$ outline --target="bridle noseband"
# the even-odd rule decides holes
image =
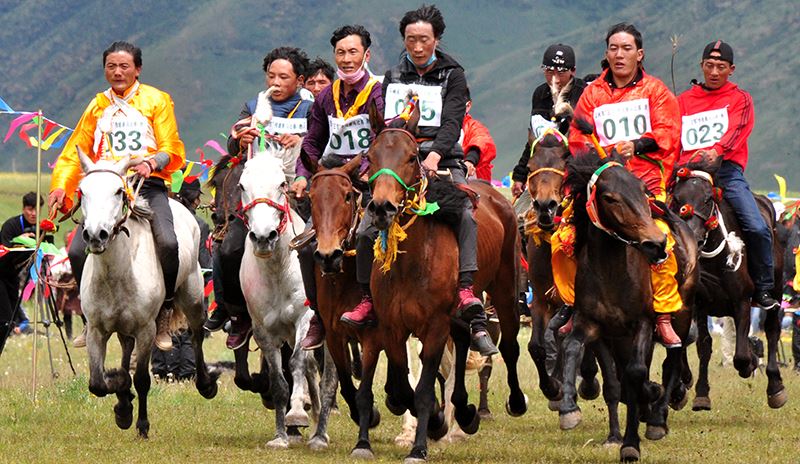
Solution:
[[[277,230],[278,235],[281,235],[286,229],[290,215],[290,207],[286,190],[283,186],[281,190],[284,199],[284,203],[280,204],[266,197],[257,197],[244,206],[241,202],[237,208],[237,211],[240,218],[244,223],[245,227],[249,229],[249,222],[246,213],[257,205],[260,204],[266,204],[278,210],[281,214],[281,218]]]
[[[132,204],[135,198],[131,191],[126,178],[115,171],[110,169],[96,169],[84,173],[84,179],[92,174],[99,173],[109,173],[113,174],[121,180],[124,192],[122,210],[123,208],[123,215],[115,224],[112,229],[108,242],[111,242],[121,231],[130,237],[130,233],[124,224],[131,215],[132,208]],[[79,186],[77,192],[78,196],[78,200],[69,215],[70,218],[81,205],[83,193]],[[83,224],[83,221],[75,221],[76,223]]]
[[[311,185],[314,185],[314,180],[323,177],[329,177],[333,176],[345,179],[349,187],[349,194],[354,194],[359,193],[355,188],[349,175],[337,169],[327,169],[329,170],[320,171],[313,175],[310,181]],[[356,218],[358,214],[358,199],[355,194],[351,200],[350,227],[347,234],[339,245],[343,248],[345,248],[345,244],[355,233],[357,222]]]

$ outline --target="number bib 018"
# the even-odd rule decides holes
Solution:
[[[593,114],[595,130],[599,137],[600,145],[609,146],[624,141],[631,141],[639,138],[651,130],[649,99],[638,99],[630,101],[603,105],[594,109]]]
[[[405,100],[410,90],[418,95],[420,103],[420,117],[419,126],[430,127],[439,127],[441,122],[442,100],[442,88],[439,86],[429,86],[417,84],[406,84],[392,83],[387,86],[385,100],[386,104],[384,118],[390,119],[395,117],[402,112],[405,106]]]
[[[329,139],[322,156],[329,154],[352,157],[368,150],[370,143],[370,135],[371,131],[370,127],[369,116],[361,113],[346,120],[328,115],[329,131]]]
[[[687,151],[710,147],[719,142],[728,129],[729,123],[727,107],[722,109],[706,111],[682,117],[682,126],[681,141],[683,150]]]

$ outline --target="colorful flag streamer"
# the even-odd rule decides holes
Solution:
[[[39,141],[37,136],[31,136],[28,132],[39,127],[38,112],[18,111],[14,110],[0,97],[0,114],[13,114],[18,115],[11,123],[7,132],[3,140],[4,143],[8,141],[15,132],[21,138],[29,148],[34,148],[39,146]],[[42,116],[42,139],[41,146],[42,150],[55,149],[62,148],[74,130]]]
[[[0,112],[7,113],[14,113],[14,111],[1,97],[0,99]]]
[[[786,197],[787,186],[785,178],[779,175],[775,174],[774,175],[779,187],[779,194],[781,201],[784,201]]]

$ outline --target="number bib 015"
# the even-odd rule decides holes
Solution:
[[[371,131],[370,127],[369,116],[361,113],[346,120],[328,115],[329,131],[329,139],[322,156],[329,154],[333,154],[350,157],[357,155],[368,150],[370,143],[370,135]]]
[[[114,157],[123,157],[127,155],[134,157],[141,157],[148,154],[148,148],[155,150],[156,146],[150,121],[139,112],[129,106],[126,110],[128,114],[118,111],[112,116],[110,128],[106,134],[108,146],[103,149],[111,152]],[[94,152],[99,149],[100,140],[103,135],[98,127],[95,134]]]
[[[624,141],[631,141],[639,138],[651,130],[650,110],[648,98],[603,105],[594,109],[593,114],[595,130],[599,137],[600,144],[605,147]]]
[[[707,111],[681,117],[682,121],[681,141],[683,150],[687,151],[710,147],[719,142],[728,129],[729,123],[727,107],[719,109]]]
[[[385,100],[386,104],[384,118],[390,119],[395,117],[402,112],[405,106],[405,100],[410,90],[418,95],[420,103],[420,117],[419,126],[430,127],[439,127],[441,122],[442,100],[442,88],[439,86],[429,86],[417,84],[406,84],[392,83],[387,86]]]

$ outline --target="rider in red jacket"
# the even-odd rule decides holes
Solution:
[[[493,165],[490,162],[496,158],[496,146],[493,139],[490,134],[488,128],[479,121],[471,116],[470,112],[472,104],[468,89],[466,112],[463,122],[461,143],[465,156],[465,163],[468,169],[468,176],[475,175],[480,179],[491,181]]]

